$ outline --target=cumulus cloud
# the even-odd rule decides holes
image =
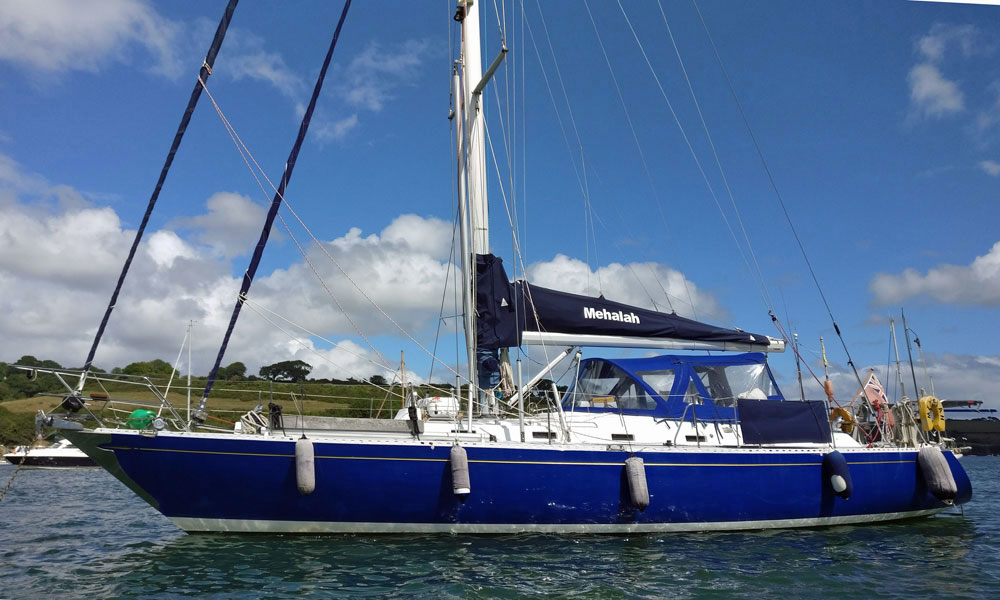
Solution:
[[[528,280],[537,285],[572,293],[595,296],[602,290],[606,299],[665,312],[674,310],[681,316],[703,320],[725,320],[726,315],[712,295],[702,291],[680,272],[664,265],[651,262],[621,264],[615,263],[593,270],[582,261],[559,254],[550,261],[535,263],[527,267]]]
[[[929,270],[924,274],[914,269],[907,269],[899,274],[880,273],[875,276],[869,286],[873,294],[875,303],[881,305],[898,304],[914,296],[926,295],[939,303],[993,307],[1000,305],[1000,242],[997,242],[986,255],[978,256],[968,266],[942,265]]]
[[[193,217],[176,220],[172,225],[184,229],[193,229],[197,240],[211,248],[216,254],[227,259],[247,253],[252,249],[251,243],[259,237],[266,213],[266,207],[259,205],[245,196],[229,192],[217,192],[206,201],[207,213]]]
[[[388,365],[386,358],[351,340],[344,340],[327,349],[318,348],[310,342],[302,344],[292,342],[289,346],[289,351],[294,360],[302,360],[314,366],[309,377],[316,378],[336,378],[341,379],[350,378],[364,380],[374,375],[381,375],[388,381],[398,380],[396,364]],[[424,380],[412,372],[407,374],[407,382],[419,384]]]
[[[314,244],[307,255],[331,292],[355,321],[351,324],[302,258],[269,273],[259,273],[223,364],[240,359],[254,372],[261,365],[298,358],[313,364],[315,377],[365,378],[377,373],[390,378],[398,365],[398,353],[387,359],[368,346],[354,328],[356,324],[369,339],[381,334],[403,337],[398,328],[371,305],[370,298],[412,335],[425,340],[437,317],[448,264],[452,226],[438,219],[403,214],[377,233],[366,235],[354,228],[323,246],[364,290],[363,296]],[[16,162],[0,155],[0,195],[5,213],[0,226],[0,339],[4,339],[2,361],[13,361],[26,354],[49,358],[68,366],[82,365],[134,235],[111,207],[40,202],[66,186],[50,185],[40,175],[23,172]],[[207,213],[186,219],[183,228],[151,229],[140,246],[97,355],[96,364],[108,368],[153,358],[174,359],[189,321],[195,321],[193,357],[195,372],[206,373],[215,357],[236,300],[242,266],[228,260],[248,228],[241,221],[229,229],[222,216],[226,210],[262,212],[262,208],[235,194],[218,192],[206,201]],[[324,341],[305,333],[303,329],[330,340]],[[295,337],[272,325],[272,320]]]
[[[180,25],[159,15],[154,8],[139,0],[103,0],[99,2],[81,2],[74,0],[49,0],[45,2],[6,2],[0,13],[0,58],[35,72],[56,73],[74,70],[98,71],[112,62],[126,61],[130,52],[138,48],[152,56],[154,72],[171,77],[177,76],[181,70],[174,49]]]
[[[311,265],[301,261],[256,282],[250,299],[272,308],[280,305],[280,312],[334,335],[356,335],[355,325],[367,335],[387,334],[401,335],[397,325],[414,334],[423,333],[437,315],[449,267],[447,260],[451,239],[451,225],[441,220],[403,214],[378,234],[363,235],[359,228],[351,228],[345,235],[325,243],[321,249],[314,244],[306,251]],[[395,324],[387,319],[381,311],[391,316]],[[326,256],[335,258],[339,268]],[[320,284],[316,273],[326,285]]]

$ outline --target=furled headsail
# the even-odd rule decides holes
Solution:
[[[768,336],[719,327],[678,316],[598,298],[558,291],[537,286],[521,280],[510,283],[500,258],[490,254],[476,255],[477,277],[476,281],[477,347],[487,349],[538,344],[661,348],[676,349],[782,352],[785,342]]]

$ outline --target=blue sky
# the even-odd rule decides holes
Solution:
[[[909,326],[919,334],[939,397],[989,399],[1000,369],[997,309],[1000,299],[1000,8],[924,2],[700,2],[701,11],[856,364],[884,369],[889,353],[888,317],[905,308]],[[509,56],[486,98],[490,131],[504,185],[490,165],[493,250],[514,265],[503,193],[515,207],[524,264],[535,283],[678,312],[720,324],[775,335],[756,274],[740,258],[749,251],[656,2],[627,2],[628,22],[616,2],[589,2],[599,39],[584,4],[528,3],[505,7]],[[0,361],[31,354],[71,365],[82,364],[225,2],[92,2],[6,3],[0,14]],[[354,3],[287,197],[292,206],[365,292],[423,347],[432,348],[450,256],[454,191],[452,135],[447,121],[455,29],[452,3]],[[207,97],[202,97],[96,361],[105,368],[155,358],[174,361],[189,319],[196,319],[195,372],[208,371],[268,201],[247,171]],[[258,310],[245,310],[226,361],[242,360],[252,367],[296,357],[315,365],[317,375],[365,377],[397,364],[401,348],[419,377],[429,376],[425,353],[363,298],[314,244],[308,254],[350,321],[314,277],[279,222],[251,295]],[[804,354],[817,369],[819,336],[825,336],[840,397],[853,393],[845,356],[690,1],[662,5],[778,317],[800,335]],[[225,115],[272,179],[279,175],[341,7],[333,2],[242,3],[208,85]],[[263,318],[270,311],[324,336],[297,343]],[[499,50],[494,4],[485,1],[484,63]],[[795,361],[789,352],[771,359],[790,395]],[[704,171],[704,179],[668,108],[668,99]],[[515,185],[509,185],[504,135],[510,136]],[[440,354],[454,361],[454,338],[441,338]],[[454,315],[453,293],[447,292],[444,313]]]

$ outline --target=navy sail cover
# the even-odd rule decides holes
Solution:
[[[476,308],[477,312],[477,346],[487,349],[520,346],[523,331],[538,331],[571,334],[664,338],[706,342],[730,342],[768,346],[767,336],[714,326],[675,315],[632,306],[605,299],[573,294],[531,285],[524,281],[509,282],[500,258],[490,254],[476,256],[477,276]]]

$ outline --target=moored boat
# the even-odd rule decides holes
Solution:
[[[479,94],[507,51],[506,46],[483,77],[479,56],[478,3],[462,1],[456,14],[465,46],[453,76],[460,168],[459,201],[466,349],[469,372],[453,397],[414,398],[391,420],[265,414],[251,409],[229,430],[206,426],[203,413],[230,334],[247,295],[318,93],[317,87],[237,300],[230,326],[193,423],[169,409],[121,428],[88,411],[84,383],[103,379],[85,369],[61,405],[71,411],[85,410],[100,425],[91,431],[71,421],[47,419],[98,463],[182,529],[189,531],[266,532],[427,532],[512,533],[525,531],[605,533],[757,529],[875,522],[930,515],[969,501],[972,483],[952,452],[926,437],[910,437],[904,445],[884,435],[860,439],[829,423],[830,406],[821,401],[788,401],[780,391],[767,364],[767,353],[783,351],[785,340],[694,321],[676,315],[512,281],[490,250],[485,218],[485,155]],[[527,345],[561,349],[527,384],[515,383],[507,350]],[[526,392],[566,360],[574,376],[568,391],[544,390],[543,407],[533,411],[525,407]],[[583,358],[582,349],[601,347],[738,354],[669,354],[640,358]]]
[[[19,446],[12,452],[3,455],[4,459],[10,463],[28,468],[60,468],[97,467],[95,461],[68,440],[62,439],[49,446],[37,448],[26,446]]]

